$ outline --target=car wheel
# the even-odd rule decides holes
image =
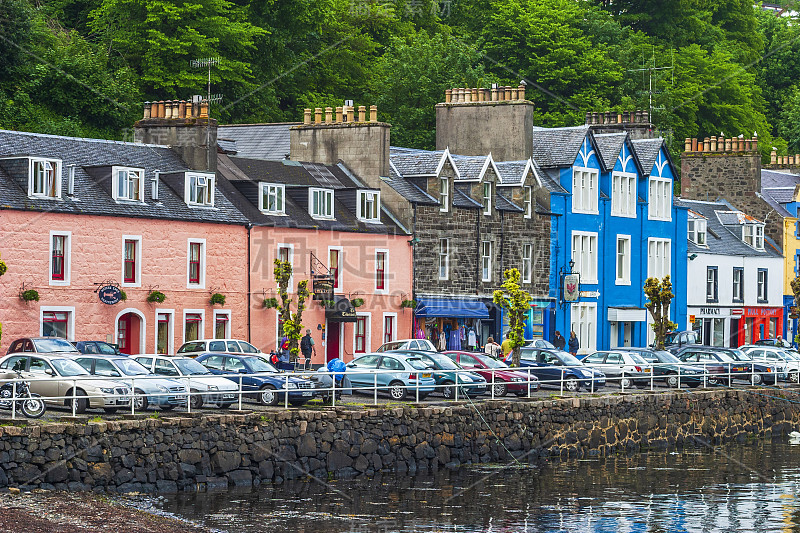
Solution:
[[[719,379],[718,378],[710,377],[707,379],[707,383],[710,385],[717,385],[721,383]]]
[[[442,383],[444,385],[441,391],[445,399],[452,399],[454,396],[454,391],[453,382],[449,381],[446,381]]]
[[[136,389],[134,392],[135,395],[133,399],[134,407],[134,411],[143,411],[147,410],[149,405],[149,401],[147,397],[144,392],[140,389]]]
[[[394,400],[399,401],[405,399],[407,395],[407,391],[405,385],[400,381],[394,381],[389,384],[389,391],[390,397]]]
[[[668,387],[673,388],[677,388],[679,383],[678,375],[676,374],[668,374],[665,379],[665,381]]]
[[[87,409],[89,404],[88,398],[86,398],[86,393],[80,389],[75,390],[75,401],[74,399],[75,407],[74,409],[76,414],[80,414],[84,413]],[[73,393],[72,389],[65,395],[69,397],[66,401],[66,405],[71,408],[72,408],[73,401],[72,397]]]
[[[203,400],[202,395],[198,394],[193,390],[190,396],[190,405],[192,409],[200,409],[203,405]]]
[[[579,390],[580,386],[578,380],[573,378],[568,378],[564,383],[564,388],[569,392],[576,392]]]
[[[626,377],[622,377],[620,380],[620,386],[622,389],[626,389],[631,388],[632,384],[632,380],[631,379]]]
[[[110,408],[104,408],[104,412],[107,414],[113,414],[117,412],[119,408],[113,407]]]
[[[753,385],[761,385],[764,381],[762,376],[761,375],[756,373],[751,376],[752,380],[751,381]]]
[[[270,385],[265,385],[260,389],[259,396],[259,401],[264,405],[273,406],[277,405],[279,401],[279,397],[274,386]]]
[[[495,382],[492,386],[493,390],[494,397],[504,397],[507,393],[507,386],[505,382],[501,380],[495,380]]]
[[[800,380],[800,372],[790,372],[789,375],[789,382],[797,384]]]

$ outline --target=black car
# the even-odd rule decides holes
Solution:
[[[729,386],[733,379],[745,381],[757,385],[762,383],[775,384],[780,377],[779,373],[773,365],[755,362],[747,357],[742,351],[737,349],[712,346],[688,346],[679,351],[676,355],[681,361],[701,365],[709,371],[722,376],[709,376],[708,382],[712,384],[725,383]]]
[[[120,355],[120,353],[118,345],[109,343],[102,341],[79,341],[73,344],[81,354],[104,355]]]
[[[636,353],[646,361],[653,364],[652,368],[654,379],[665,382],[670,387],[677,388],[681,383],[692,387],[696,387],[703,383],[703,379],[704,369],[699,366],[694,366],[683,362],[670,352],[666,351],[655,350],[648,348],[626,348],[625,351]]]
[[[578,391],[581,387],[592,391],[600,389],[606,383],[606,377],[604,373],[585,365],[571,354],[557,349],[549,349],[521,347],[520,368],[531,369],[532,374],[538,378],[542,385],[561,387],[562,383],[565,390],[571,392]],[[511,352],[505,362],[511,364]]]
[[[676,353],[684,347],[690,345],[696,345],[700,342],[698,333],[694,331],[681,331],[679,332],[674,332],[668,333],[665,339],[665,349],[674,354]]]

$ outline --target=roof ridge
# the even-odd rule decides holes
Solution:
[[[7,133],[17,135],[23,135],[43,138],[62,139],[67,140],[89,142],[130,146],[170,149],[168,145],[163,145],[144,143],[103,139],[99,139],[84,137],[76,137],[30,132],[25,132],[21,131],[0,129],[0,133]]]

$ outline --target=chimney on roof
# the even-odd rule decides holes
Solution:
[[[657,137],[653,124],[650,123],[649,116],[649,112],[644,110],[631,110],[619,112],[608,111],[604,112],[587,111],[585,115],[585,124],[589,126],[595,133],[616,133],[627,132],[632,139],[649,139]]]

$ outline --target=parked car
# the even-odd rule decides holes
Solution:
[[[153,355],[143,355],[133,358],[149,370],[158,375],[179,379],[182,384],[188,382],[190,390],[190,405],[192,409],[198,409],[207,404],[227,408],[237,400],[238,382],[234,383],[230,380],[213,374],[210,370],[192,358],[177,356]]]
[[[735,349],[705,346],[690,346],[684,348],[675,355],[684,362],[695,363],[701,365],[713,375],[708,375],[708,384],[725,384],[729,386],[734,378],[757,384],[764,382],[774,384],[779,378],[779,374],[773,366],[759,363],[754,363],[746,359],[743,352]]]
[[[651,366],[635,352],[613,351],[600,351],[585,356],[580,360],[585,364],[602,371],[606,376],[607,381],[618,381],[621,388],[629,388],[634,385],[639,386],[646,386],[650,384]]]
[[[539,348],[552,349],[556,349],[556,347],[550,342],[546,340],[542,339],[535,339],[526,344],[527,347]]]
[[[375,352],[381,352],[401,350],[416,350],[421,351],[436,352],[438,351],[431,341],[426,339],[407,339],[403,340],[398,340],[382,344]]]
[[[571,392],[578,391],[582,387],[588,390],[597,390],[604,386],[606,381],[605,375],[602,371],[591,368],[585,365],[570,353],[558,350],[522,347],[520,357],[520,368],[530,368],[532,372],[542,383],[550,386],[561,387],[562,380],[564,389]],[[512,355],[510,353],[505,363],[510,365]]]
[[[681,331],[677,332],[672,332],[667,334],[665,341],[665,350],[675,353],[687,345],[697,345],[699,342],[698,332],[694,331]]]
[[[625,350],[637,354],[651,365],[653,374],[653,379],[660,381],[664,381],[668,387],[676,388],[680,385],[687,385],[691,387],[697,387],[703,383],[703,379],[704,369],[699,366],[694,366],[683,362],[670,352],[655,350],[648,348],[626,348]]]
[[[776,366],[779,372],[785,375],[787,380],[793,383],[800,383],[800,355],[792,350],[765,345],[746,345],[739,348],[755,361],[765,362]]]
[[[782,348],[792,348],[792,344],[785,339],[769,338],[771,339],[762,339],[758,340],[753,343],[754,345],[765,346],[772,346]]]
[[[184,343],[177,351],[177,355],[180,355],[193,358],[203,353],[210,352],[219,352],[239,354],[259,354],[263,352],[245,340],[227,339],[208,339],[206,340],[197,340]]]
[[[463,368],[471,370],[482,376],[486,381],[488,386],[494,388],[494,397],[503,397],[509,392],[522,396],[527,394],[528,390],[537,391],[540,387],[537,377],[532,372],[529,376],[527,372],[513,370],[505,363],[485,354],[467,352],[451,351],[442,353],[456,362]]]
[[[109,343],[102,341],[79,341],[75,343],[75,347],[80,353],[85,354],[116,355],[120,355],[120,353],[118,345]]]
[[[347,375],[355,390],[360,389],[364,392],[368,389],[373,390],[376,384],[382,392],[387,390],[392,400],[399,400],[415,398],[418,392],[420,401],[433,391],[436,383],[431,370],[424,360],[415,355],[408,356],[401,353],[389,352],[363,355],[347,364]]]
[[[287,395],[289,403],[294,406],[301,406],[316,396],[315,387],[312,381],[280,374],[276,368],[258,357],[247,355],[211,353],[205,353],[197,356],[196,361],[202,364],[215,374],[222,375],[237,384],[241,381],[242,390],[249,395],[257,398],[262,404],[274,406],[286,401]]]
[[[80,355],[80,353],[73,344],[64,339],[56,337],[32,337],[18,339],[12,342],[9,346],[7,354],[22,353],[31,353],[56,354],[65,356],[76,355]]]
[[[433,371],[433,377],[437,386],[437,390],[447,399],[455,398],[455,387],[457,383],[459,395],[476,396],[484,394],[487,390],[486,380],[479,374],[472,372],[464,372],[462,367],[444,354],[427,352],[404,352],[409,356],[418,356],[425,362],[429,363],[430,367]]]
[[[158,378],[149,370],[133,359],[126,356],[94,356],[84,355],[74,360],[93,375],[106,377],[126,383],[134,392],[134,406],[136,410],[146,410],[151,404],[165,410],[171,410],[178,406],[186,406],[187,402],[186,387],[181,383],[170,379]],[[143,376],[152,376],[147,378]]]
[[[70,358],[52,354],[11,354],[0,359],[0,370],[17,371],[30,381],[31,392],[40,395],[47,403],[72,407],[74,397],[75,413],[83,413],[88,408],[104,409],[108,413],[116,412],[119,408],[130,407],[131,392],[127,384],[114,380],[105,380],[93,378],[83,367]]]
[[[737,348],[717,348],[727,353],[738,363],[744,363],[745,368],[742,369],[736,368],[734,374],[736,379],[752,382],[755,386],[764,382],[775,385],[777,381],[786,379],[786,372],[781,369],[781,366],[770,362],[760,361],[756,362],[750,355]]]

